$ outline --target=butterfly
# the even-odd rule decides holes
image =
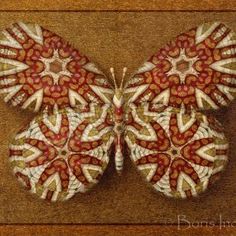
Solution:
[[[224,134],[222,125],[212,116],[204,115],[202,111],[220,108],[227,105],[234,99],[236,92],[236,35],[231,29],[219,22],[207,23],[181,34],[166,44],[147,60],[130,78],[126,78],[127,67],[123,69],[122,81],[119,86],[112,67],[110,76],[105,75],[94,63],[58,35],[36,24],[19,22],[0,32],[0,93],[6,103],[36,112],[35,118],[15,135],[9,147],[9,158],[15,175],[26,188],[40,197],[52,201],[67,200],[76,194],[85,192],[98,182],[104,172],[113,153],[114,153],[116,171],[121,175],[126,152],[130,156],[135,166],[147,182],[151,184],[155,190],[169,197],[178,198],[186,198],[198,195],[203,192],[217,180],[227,163],[228,142]]]

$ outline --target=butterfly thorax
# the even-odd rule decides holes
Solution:
[[[123,159],[124,161],[123,154],[123,133],[124,127],[123,114],[123,109],[124,99],[122,89],[118,88],[116,88],[115,91],[113,98],[114,112],[114,123],[115,143],[115,163],[117,172],[119,173],[122,171],[123,167]]]

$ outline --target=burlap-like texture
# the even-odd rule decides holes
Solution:
[[[226,134],[230,142],[230,162],[220,181],[200,197],[192,200],[178,201],[161,196],[148,187],[136,171],[127,155],[125,162],[125,167],[122,177],[117,176],[114,169],[114,164],[112,160],[101,181],[93,190],[84,195],[77,195],[67,202],[54,204],[40,200],[23,189],[12,174],[8,160],[8,146],[11,139],[21,126],[31,120],[34,115],[30,112],[7,106],[4,102],[0,100],[0,142],[1,154],[0,171],[1,175],[0,188],[0,223],[177,223],[179,215],[185,215],[187,220],[197,222],[205,220],[219,222],[220,218],[226,220],[234,220],[236,216],[235,206],[236,202],[235,194],[236,190],[236,162],[234,149],[236,142],[235,122],[236,118],[236,101],[228,108],[213,113],[224,124]],[[235,13],[231,12],[220,13],[208,12],[73,12],[1,12],[0,19],[0,25],[1,29],[18,20],[35,22],[62,36],[90,58],[93,62],[97,63],[104,72],[108,74],[110,65],[115,67],[119,77],[123,66],[127,66],[130,74],[141,65],[143,61],[153,54],[163,45],[178,34],[204,22],[211,21],[223,21],[236,31]]]

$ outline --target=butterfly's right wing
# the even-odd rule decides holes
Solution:
[[[35,118],[27,127],[22,129],[15,137],[10,146],[10,159],[13,170],[16,176],[32,193],[36,193],[41,198],[46,199],[51,201],[66,200],[70,198],[78,192],[84,192],[97,182],[103,173],[109,161],[109,153],[113,139],[112,130],[113,128],[111,107],[108,104],[98,105],[91,103],[89,109],[79,108],[73,110],[69,108],[55,112],[50,115],[46,113]]]
[[[220,124],[213,117],[209,118],[200,113],[193,112],[185,113],[185,111],[168,107],[160,107],[156,108],[154,104],[144,103],[140,105],[131,104],[126,119],[126,128],[125,139],[129,149],[131,158],[137,168],[143,175],[148,182],[158,191],[167,196],[179,198],[184,198],[197,195],[202,192],[218,178],[219,174],[224,168],[227,162],[227,155],[228,143],[225,137]]]
[[[235,77],[236,73],[236,35],[231,29],[219,22],[204,24],[179,35],[163,47],[140,67],[135,74],[127,83],[125,87],[126,111],[126,130],[125,139],[128,145],[131,157],[137,167],[154,188],[168,196],[183,198],[197,195],[205,190],[209,184],[213,183],[227,162],[227,154],[228,144],[220,124],[213,118],[209,118],[197,112],[201,110],[214,109],[227,105],[234,99],[236,91]]]

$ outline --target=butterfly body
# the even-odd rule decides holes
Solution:
[[[117,84],[116,82],[113,68],[111,68],[111,72],[115,86],[113,100],[112,98],[114,109],[114,121],[115,147],[115,164],[116,170],[118,174],[121,174],[123,168],[124,156],[124,152],[123,148],[124,144],[124,131],[125,127],[124,118],[125,117],[124,108],[125,101],[123,92],[122,83],[118,89]],[[123,75],[122,82],[123,80],[125,74],[123,74]]]

